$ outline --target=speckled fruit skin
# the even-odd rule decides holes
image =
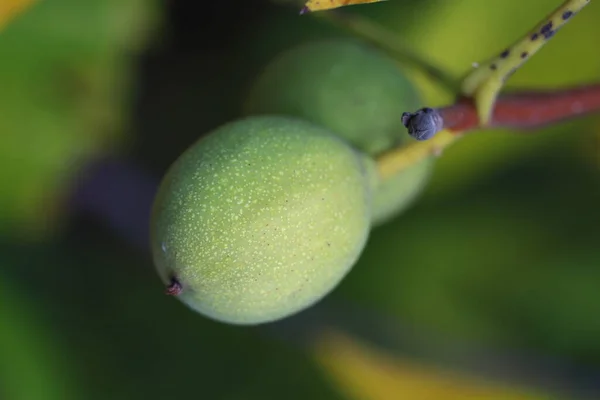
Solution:
[[[300,117],[319,124],[341,135],[353,145],[369,154],[374,154],[389,148],[406,135],[406,129],[401,122],[400,114],[418,104],[418,97],[411,83],[399,70],[395,62],[377,50],[356,41],[345,39],[330,39],[302,44],[281,53],[268,64],[253,83],[244,106],[245,115],[273,113]]]
[[[310,306],[327,294],[341,281],[357,260],[367,240],[370,224],[370,189],[365,159],[343,141],[325,129],[304,120],[273,116],[249,117],[223,125],[191,146],[171,167],[165,176],[155,199],[151,227],[151,245],[158,273],[166,285],[175,277],[184,288],[178,298],[193,309],[213,319],[233,324],[258,324],[284,318]]]
[[[357,148],[372,156],[388,149],[412,141],[401,121],[402,111],[418,109],[422,104],[413,85],[398,67],[394,60],[367,45],[348,39],[330,39],[306,43],[287,50],[276,57],[268,64],[253,83],[244,104],[244,114],[249,115],[258,115],[262,113],[273,113],[301,117],[328,128]],[[382,183],[375,192],[373,201],[372,222],[373,226],[381,225],[404,211],[418,196],[428,181],[434,162],[433,156]]]

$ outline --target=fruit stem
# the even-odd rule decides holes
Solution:
[[[460,92],[460,81],[449,74],[443,69],[436,66],[411,50],[397,35],[381,26],[360,16],[342,12],[337,10],[310,14],[317,18],[321,18],[327,21],[333,25],[348,32],[387,53],[388,55],[404,65],[413,67],[437,82],[452,93],[456,93]]]
[[[522,91],[505,94],[499,97],[494,107],[488,127],[493,128],[508,128],[516,130],[524,130],[541,127],[558,122],[595,112],[600,111],[600,84],[593,84],[560,90],[528,91]],[[474,102],[469,99],[461,99],[455,104],[438,110],[444,121],[444,127],[453,131],[464,132],[482,127],[477,119],[477,111]]]
[[[443,121],[441,130],[429,140],[415,142],[389,151],[378,157],[377,162],[380,175],[383,179],[394,175],[428,157],[438,154],[444,149],[453,143],[465,133],[478,129],[497,128],[507,128],[514,132],[525,132],[584,115],[600,111],[600,84],[593,84],[566,89],[539,91],[522,91],[503,94],[496,101],[490,122],[485,127],[480,124],[474,99],[462,98],[452,105],[436,109]]]
[[[166,289],[165,294],[172,296],[177,296],[181,294],[182,290],[182,286],[180,282],[175,278],[171,278],[171,280],[170,284]]]
[[[392,149],[380,155],[376,160],[378,172],[381,179],[385,180],[429,157],[439,154],[444,149],[457,140],[460,136],[447,129],[443,129],[436,136],[429,140],[425,141],[416,141],[400,147]]]

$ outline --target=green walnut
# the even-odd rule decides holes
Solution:
[[[303,44],[283,52],[267,65],[252,84],[244,106],[245,115],[280,114],[304,118],[329,129],[363,152],[373,156],[394,146],[401,146],[411,140],[400,118],[403,111],[421,108],[420,99],[412,83],[399,69],[394,60],[370,46],[348,39],[331,39]],[[373,225],[382,224],[405,210],[420,193],[427,182],[433,165],[432,157],[381,183],[374,194],[372,218]]]
[[[300,117],[317,123],[342,136],[353,145],[369,154],[376,154],[393,146],[406,136],[406,130],[400,118],[403,111],[411,110],[420,105],[418,96],[411,82],[399,69],[395,61],[372,47],[349,39],[330,39],[302,44],[287,50],[277,56],[263,69],[250,88],[244,107],[245,114],[282,114]]]
[[[278,116],[255,116],[227,123],[196,142],[170,167],[161,184],[154,203],[151,227],[151,243],[154,260],[159,274],[169,291],[193,309],[213,319],[233,324],[259,324],[284,318],[312,305],[336,287],[360,256],[368,236],[371,217],[371,162],[338,137],[324,128],[304,120]]]
[[[391,220],[410,207],[419,196],[428,183],[434,164],[434,158],[430,157],[423,160],[400,172],[384,181],[379,183],[374,192],[372,206],[372,223],[373,227],[381,225]]]

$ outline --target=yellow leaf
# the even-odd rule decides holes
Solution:
[[[2,0],[0,3],[0,28],[2,28],[9,20],[13,18],[19,13],[29,6],[35,2],[35,0]]]
[[[305,3],[305,7],[303,8],[302,13],[309,12],[328,10],[350,5],[362,4],[379,2],[384,0],[310,0]]]
[[[483,381],[476,378],[421,365],[407,360],[400,360],[360,343],[340,332],[329,332],[320,336],[316,341],[314,349],[314,357],[342,393],[351,399],[362,400],[394,400],[403,399],[436,400],[480,399],[495,400],[541,400],[549,397],[537,393],[496,383]]]

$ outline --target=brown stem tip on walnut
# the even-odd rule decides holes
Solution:
[[[175,278],[172,278],[170,284],[166,289],[165,294],[172,296],[177,296],[181,294],[182,290],[182,286],[180,282]]]

